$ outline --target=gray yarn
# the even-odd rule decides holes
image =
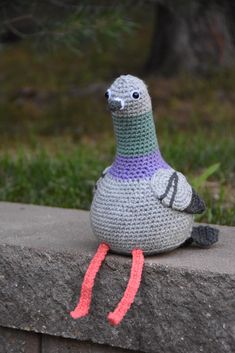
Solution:
[[[90,214],[91,223],[93,231],[100,242],[106,242],[112,250],[119,253],[130,254],[134,248],[139,248],[143,250],[145,254],[151,254],[158,253],[173,249],[177,247],[190,237],[193,223],[193,217],[189,214],[182,212],[176,211],[163,205],[155,196],[151,188],[150,180],[128,181],[115,180],[109,173],[98,183],[97,191],[94,196]]]
[[[91,207],[90,216],[92,229],[99,242],[106,242],[112,251],[125,254],[131,254],[132,250],[136,248],[142,249],[145,254],[153,254],[171,250],[181,245],[191,236],[194,215],[184,212],[191,203],[193,192],[184,175],[171,169],[159,168],[152,176],[139,179],[130,179],[114,178],[107,168],[105,175],[98,180],[96,190]],[[123,126],[118,124],[118,119],[129,119],[144,116],[151,111],[151,100],[145,85],[141,80],[130,75],[124,75],[115,80],[108,91],[110,104],[114,102],[120,102],[121,109],[115,112],[114,121],[116,131]],[[131,95],[134,89],[140,93],[139,99],[134,100]],[[127,147],[121,145],[123,155],[127,151]],[[136,140],[136,136],[129,136],[128,141]],[[146,129],[146,138],[150,130]],[[155,133],[153,125],[151,133]],[[128,130],[128,123],[124,126]]]

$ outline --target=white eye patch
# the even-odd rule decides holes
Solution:
[[[109,88],[107,91],[108,95],[108,98],[111,98],[112,94],[112,92]]]

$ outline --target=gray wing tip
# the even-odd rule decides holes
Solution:
[[[199,214],[203,213],[206,209],[206,207],[205,203],[199,196],[193,188],[192,189],[192,197],[191,201],[189,205],[185,210],[185,212],[193,214]]]

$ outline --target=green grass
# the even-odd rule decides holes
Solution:
[[[90,203],[93,185],[96,178],[100,171],[101,167],[98,159],[95,153],[91,154],[82,148],[70,155],[61,153],[53,157],[48,156],[44,150],[37,152],[32,156],[28,158],[22,149],[13,159],[6,155],[2,157],[0,163],[1,167],[0,198],[2,200],[14,201],[63,207],[80,208],[88,209]]]
[[[39,204],[62,207],[89,209],[92,198],[92,189],[102,170],[111,163],[114,153],[114,142],[112,138],[106,136],[95,141],[91,140],[86,140],[77,144],[73,143],[70,139],[55,139],[53,145],[49,141],[50,152],[46,151],[47,142],[44,140],[45,148],[40,147],[41,143],[22,147],[19,152],[4,152],[0,157],[0,199],[9,201]],[[193,183],[196,177],[208,168],[208,162],[213,163],[220,161],[220,168],[210,178],[205,180],[200,187],[200,192],[206,201],[208,208],[206,213],[196,220],[213,223],[235,225],[235,215],[234,200],[231,196],[233,181],[234,160],[227,158],[221,160],[220,155],[226,156],[235,155],[235,146],[232,140],[225,139],[218,144],[208,144],[206,137],[202,135],[191,138],[190,143],[187,134],[178,134],[170,139],[168,134],[161,134],[161,143],[164,156],[172,166],[189,176],[189,180]]]

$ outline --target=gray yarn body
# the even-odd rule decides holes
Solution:
[[[137,248],[142,249],[145,254],[153,254],[171,250],[178,247],[187,239],[191,236],[193,221],[193,216],[189,214],[175,210],[165,206],[157,199],[152,190],[150,184],[150,178],[132,181],[116,179],[108,173],[98,184],[98,187],[93,199],[90,213],[92,229],[99,242],[103,242],[107,243],[112,251],[125,254],[130,254],[133,249]]]
[[[171,250],[179,246],[192,236],[193,215],[183,211],[189,206],[192,196],[192,189],[182,174],[174,171],[166,162],[162,160],[158,145],[152,111],[151,100],[146,85],[140,80],[130,75],[122,75],[113,82],[108,91],[108,104],[112,112],[113,121],[117,144],[117,151],[114,163],[98,181],[90,212],[92,229],[99,242],[106,242],[112,251],[125,254],[131,254],[132,250],[137,248],[142,250],[145,254],[153,254]]]

